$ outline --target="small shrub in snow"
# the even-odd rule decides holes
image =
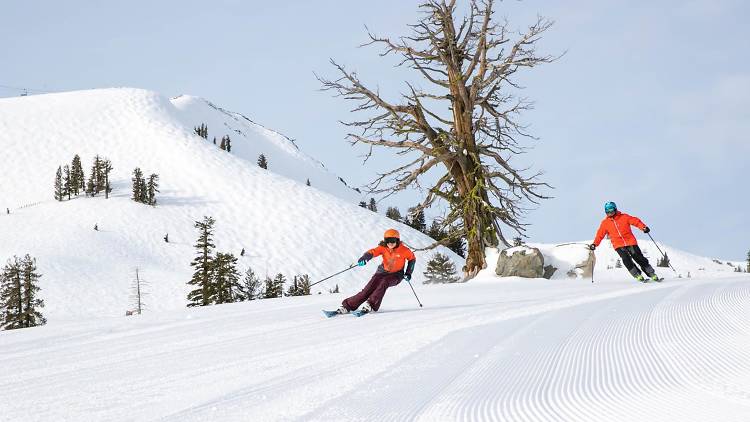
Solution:
[[[252,268],[248,268],[245,273],[241,286],[240,291],[242,296],[242,300],[246,301],[259,299],[263,297],[264,293],[262,290],[262,284],[261,280],[257,277]]]
[[[456,269],[454,263],[450,261],[449,256],[436,252],[432,259],[428,262],[426,271],[423,274],[426,279],[422,282],[425,284],[448,283],[455,283],[460,279],[457,275]]]
[[[266,158],[263,153],[259,157],[257,162],[258,166],[264,169],[267,169],[268,167],[268,163]]]

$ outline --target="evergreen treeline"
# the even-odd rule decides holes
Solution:
[[[140,168],[136,167],[133,172],[132,183],[132,201],[154,206],[157,204],[156,195],[159,191],[159,176],[156,174],[152,174],[146,179],[144,178],[143,173]]]
[[[37,271],[36,259],[27,254],[21,259],[15,256],[10,259],[0,274],[0,329],[10,329],[25,328],[46,324],[46,319],[41,315],[41,310],[44,306],[43,300],[38,297],[39,288],[38,283],[41,276]]]
[[[215,219],[208,217],[204,217],[203,221],[197,221],[194,226],[199,230],[199,237],[194,246],[196,250],[196,256],[190,265],[194,268],[193,278],[187,283],[195,288],[188,294],[188,307],[201,306],[269,298],[282,297],[287,279],[283,274],[279,273],[274,278],[266,277],[265,281],[260,280],[251,268],[247,269],[243,278],[237,270],[237,259],[233,254],[219,252],[214,254],[215,245],[213,239]],[[285,296],[310,295],[310,280],[308,275],[296,275]]]
[[[55,200],[62,201],[67,198],[69,201],[72,196],[78,196],[82,191],[87,196],[95,196],[103,192],[107,199],[112,190],[110,182],[110,174],[113,169],[111,161],[98,155],[95,156],[88,182],[85,180],[85,176],[79,155],[76,154],[73,159],[71,165],[59,166],[56,173],[54,184],[54,196]]]
[[[257,162],[258,166],[264,169],[267,169],[268,167],[268,163],[266,157],[263,155],[265,154],[260,154],[260,155]]]
[[[666,268],[670,267],[670,261],[668,257],[666,251],[662,257],[657,259],[657,267],[662,267]]]
[[[194,132],[203,139],[208,140],[208,129],[206,123],[201,123],[201,126],[194,127]],[[224,135],[221,139],[220,143],[218,144],[221,149],[228,152],[231,152],[231,140],[229,135]],[[217,146],[217,140],[215,136],[213,138],[213,144]]]
[[[201,125],[199,126],[194,128],[194,132],[199,136],[207,140],[208,136],[207,124],[206,126],[205,123],[201,123]]]

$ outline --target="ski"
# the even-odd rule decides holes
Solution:
[[[365,315],[369,313],[370,312],[365,312],[361,310],[355,310],[351,312],[351,314],[357,317],[360,317]]]
[[[330,318],[338,315],[340,314],[336,311],[334,311],[322,310],[323,314],[328,318]]]

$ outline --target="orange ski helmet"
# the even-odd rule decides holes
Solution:
[[[393,238],[400,239],[400,235],[398,231],[394,229],[389,229],[385,231],[384,235],[384,239],[387,238]]]

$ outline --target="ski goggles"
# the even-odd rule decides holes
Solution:
[[[387,237],[389,238],[384,238],[384,243],[388,244],[389,243],[398,243],[399,239],[394,237]]]

